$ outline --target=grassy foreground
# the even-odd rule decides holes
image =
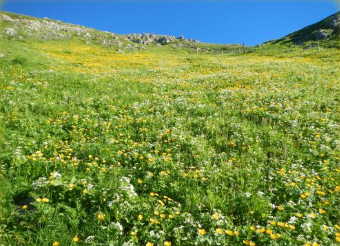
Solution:
[[[72,41],[55,41],[33,42],[4,39],[0,44],[6,55],[0,62],[2,136],[0,158],[0,245],[55,245],[141,245],[152,246],[167,245],[338,245],[340,240],[340,183],[339,118],[338,110],[340,51],[332,49],[296,51],[285,53],[273,50],[259,51],[248,54],[192,54],[184,49],[173,50],[169,47],[153,47],[148,50],[120,54],[109,48]]]

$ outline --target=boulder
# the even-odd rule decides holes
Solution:
[[[328,38],[332,33],[334,31],[331,29],[321,29],[317,31],[316,36],[317,39],[320,40]]]
[[[87,32],[84,36],[84,38],[88,39],[92,37],[91,36],[90,33]]]
[[[13,22],[14,21],[10,16],[3,14],[2,13],[1,18],[2,20],[7,21]]]
[[[161,44],[163,45],[168,44],[174,41],[174,37],[170,36],[165,36],[158,38],[156,41],[156,42]]]
[[[16,31],[14,28],[5,28],[4,31],[4,33],[10,36],[12,36],[16,35],[17,32]]]

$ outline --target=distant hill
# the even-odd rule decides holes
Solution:
[[[314,24],[308,26],[300,30],[294,32],[284,37],[279,39],[266,42],[266,44],[271,44],[304,45],[311,45],[315,43],[319,42],[319,44],[324,46],[338,44],[339,39],[340,21],[340,12],[338,12]]]
[[[58,20],[53,20],[46,18],[37,18],[13,13],[7,12],[0,12],[0,19],[1,25],[0,34],[0,38],[28,40],[38,40],[42,41],[55,40],[71,40],[84,42],[89,45],[94,44],[113,47],[122,52],[145,49],[149,46],[158,46],[169,45],[174,48],[181,48],[200,49],[197,47],[208,49],[209,44],[204,44],[196,40],[191,39],[187,39],[182,36],[177,37],[166,35],[159,35],[146,33],[140,34],[130,34],[122,35],[105,31],[100,31],[95,29],[73,24],[66,23]]]

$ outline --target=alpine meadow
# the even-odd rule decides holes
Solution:
[[[133,34],[121,35],[54,20],[37,18],[6,12],[0,12],[0,119],[1,123],[0,180],[0,246],[64,246],[68,245],[121,246],[206,246],[210,245],[315,246],[340,245],[340,166],[339,115],[340,72],[339,13],[280,39],[253,46],[212,44],[184,38],[151,34]]]

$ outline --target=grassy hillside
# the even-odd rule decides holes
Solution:
[[[293,49],[288,53],[272,48],[238,52],[212,53],[214,46],[219,51],[227,47],[191,43],[181,46],[135,44],[123,36],[116,36],[123,46],[103,45],[99,37],[88,44],[82,35],[56,38],[55,34],[38,32],[29,36],[20,23],[2,20],[0,63],[1,99],[0,111],[2,126],[0,161],[0,245],[50,246],[79,245],[145,245],[149,246],[190,245],[338,245],[340,240],[340,216],[339,87],[340,52],[336,49]],[[10,35],[4,33],[4,28],[14,28],[22,34]],[[197,44],[208,51],[195,53]],[[13,19],[26,17],[11,15]],[[92,31],[104,36],[110,34]],[[129,43],[134,49],[125,48]]]
[[[271,44],[290,45],[303,45],[306,47],[315,45],[327,47],[335,47],[339,48],[340,36],[339,38],[340,32],[340,12],[338,12],[318,22],[308,26],[302,29],[292,33],[282,38],[277,40],[267,42]]]

